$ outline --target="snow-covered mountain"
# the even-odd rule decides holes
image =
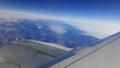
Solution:
[[[37,16],[32,14],[22,13],[16,12],[18,13],[10,12],[0,12],[1,13],[3,14],[0,17],[0,43],[2,44],[6,42],[12,42],[18,40],[34,40],[50,43],[56,43],[61,45],[67,47],[73,48],[78,46],[82,47],[83,46],[92,46],[89,44],[91,44],[95,43],[99,41],[99,39],[95,37],[89,35],[89,33],[85,32],[82,30],[78,29],[74,26],[69,24],[67,24],[63,21],[55,20],[46,18],[44,15],[43,18],[41,14],[41,16]],[[7,14],[8,13],[10,14]]]

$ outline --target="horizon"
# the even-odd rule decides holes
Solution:
[[[113,34],[120,31],[120,13],[119,15],[120,9],[119,9],[120,7],[119,0],[90,0],[92,1],[86,0],[67,0],[50,0],[52,1],[46,0],[27,0],[10,0],[12,1],[6,0],[1,0],[0,3],[0,10],[6,11],[10,12],[11,11],[11,15],[15,16],[15,13],[13,12],[24,14],[30,16],[32,18],[36,17],[51,19],[56,20],[67,21],[65,22],[76,26],[80,29],[85,30],[85,31],[91,33],[89,34],[95,35],[95,36],[100,38],[104,38]],[[9,16],[10,14],[10,13],[2,13],[0,14],[4,16],[5,14]],[[19,17],[20,15],[16,16]],[[25,16],[20,16],[23,17]]]
[[[54,21],[63,21],[68,24],[70,24],[76,26],[76,28],[77,28],[86,32],[90,34],[88,35],[91,35],[100,39],[102,39],[111,35],[115,33],[119,32],[120,24],[118,23],[113,22],[115,23],[110,22],[112,23],[108,22],[110,23],[103,23],[105,22],[99,23],[93,22],[87,21],[89,22],[85,21],[87,22],[83,21],[75,20],[66,19],[58,17],[56,17],[48,15],[33,13],[23,12],[11,10],[0,10],[1,19],[2,18],[5,16],[4,20],[6,18],[7,21],[12,21],[16,21],[16,19],[21,19],[19,18],[24,19],[24,18],[27,19],[36,20],[41,19],[45,19],[49,20],[47,19]],[[96,29],[97,26],[98,29]],[[14,17],[14,20],[13,19]],[[101,25],[103,26],[100,26]]]

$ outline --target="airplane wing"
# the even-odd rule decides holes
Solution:
[[[52,45],[46,44],[48,43],[38,42],[40,43],[33,41],[22,41],[5,44],[4,45],[0,47],[0,68],[120,68],[120,49],[120,32],[118,33],[113,35],[105,39],[100,42],[95,46],[91,47],[88,47],[80,48],[72,50],[68,48],[61,47],[57,47]]]
[[[70,48],[60,47],[62,46],[57,47],[52,44],[52,46],[49,42],[49,44],[47,43],[35,41],[30,41],[32,40],[28,41],[28,40],[26,41],[20,41],[11,43],[7,43],[2,46],[0,46],[0,68],[35,68],[35,67],[40,65],[41,63],[41,65],[61,55],[65,53],[70,50],[71,50]]]
[[[51,66],[50,68],[120,68],[120,32],[118,33],[113,35],[105,39],[101,42],[95,46],[93,47],[87,47],[83,49],[79,49],[79,50],[75,52],[75,55],[64,60],[56,64]]]

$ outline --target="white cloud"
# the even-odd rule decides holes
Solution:
[[[17,19],[21,19],[25,18],[34,20],[39,19],[51,19],[55,20],[59,18],[56,17],[42,14],[31,13],[25,12],[14,11],[10,10],[0,10],[0,19],[6,20],[9,21],[16,21]]]
[[[13,21],[17,21],[17,19],[29,18],[33,19],[35,18],[31,18],[34,16],[32,15],[30,15],[26,13],[13,11],[4,10],[0,10],[0,19],[1,23],[3,21],[11,21],[9,22]]]
[[[91,22],[93,23],[88,22],[84,23],[86,22],[82,23],[78,22],[77,23],[73,22],[75,23],[70,23],[72,24],[78,27],[78,28],[83,30],[89,33],[89,34],[102,39],[103,38],[104,38],[113,34],[120,31],[120,23],[113,23],[115,22],[111,23],[105,22],[106,23],[102,22],[101,23],[99,22]]]
[[[50,29],[60,35],[65,33],[66,32],[64,28],[64,27],[58,25],[52,24],[48,26],[50,27]]]

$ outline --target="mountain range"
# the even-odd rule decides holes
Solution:
[[[76,28],[75,26],[68,24],[67,24],[63,21],[52,20],[44,19],[38,19],[34,20],[28,19],[18,19],[14,21],[6,21],[1,19],[2,21],[0,23],[0,44],[2,44],[6,42],[12,42],[18,40],[18,41],[21,40],[34,40],[50,43],[56,43],[66,47],[74,48],[78,46],[79,47],[88,46],[92,46],[92,44],[98,42],[99,40],[98,38],[91,36],[87,33],[81,30]]]

